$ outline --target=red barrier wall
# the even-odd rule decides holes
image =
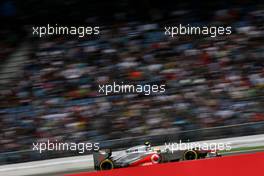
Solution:
[[[71,174],[66,176],[264,176],[264,152],[258,152],[260,153],[248,154],[244,154],[232,156],[228,156],[217,158],[189,161],[176,162],[172,163],[160,164],[155,165],[129,168],[117,169],[112,170],[108,171],[101,171],[85,173]]]

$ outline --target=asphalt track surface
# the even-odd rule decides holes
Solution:
[[[32,176],[64,176],[66,174],[70,174],[84,172],[91,172],[96,170],[78,170],[76,171],[69,172],[54,173],[50,174],[52,173],[45,174],[31,175]],[[247,154],[260,152],[264,152],[264,150],[262,149],[258,149],[254,150],[250,150],[242,151],[229,152],[221,155],[224,156],[236,155],[243,154]]]

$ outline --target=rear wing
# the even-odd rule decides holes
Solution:
[[[98,167],[99,169],[100,163],[106,159],[107,159],[111,157],[112,153],[111,149],[106,149],[104,150],[100,150],[93,153],[94,164],[94,168],[97,170]]]

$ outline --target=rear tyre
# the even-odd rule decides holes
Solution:
[[[110,170],[114,168],[114,166],[113,162],[109,159],[107,159],[103,160],[100,164],[99,169],[102,170]]]

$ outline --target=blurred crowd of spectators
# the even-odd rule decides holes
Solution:
[[[146,24],[136,21],[124,23],[113,26],[102,26],[100,37],[81,39],[64,38],[60,37],[36,40],[32,43],[33,47],[23,73],[12,83],[13,89],[1,91],[0,96],[0,152],[12,151],[31,148],[33,143],[47,140],[68,141],[76,141],[103,140],[167,133],[170,129],[183,130],[194,129],[260,121],[264,120],[263,102],[264,72],[263,62],[264,52],[264,11],[258,10],[228,9],[217,11],[210,21],[195,21],[195,25],[232,25],[232,35],[213,38],[202,36],[185,36],[170,38],[164,35],[163,26],[165,22]],[[166,93],[147,96],[134,94],[117,94],[105,96],[98,93],[98,85],[109,84],[117,82],[144,84],[166,84]],[[192,20],[196,18],[189,11],[181,11],[173,13],[170,20],[165,23],[174,25],[174,19],[181,19],[180,22],[192,24]]]
[[[12,32],[9,30],[5,29],[1,29],[0,32],[0,49],[1,47],[0,54],[0,62],[2,65],[9,55],[10,54],[14,51],[16,47],[16,43],[18,39],[16,35],[12,35]]]

